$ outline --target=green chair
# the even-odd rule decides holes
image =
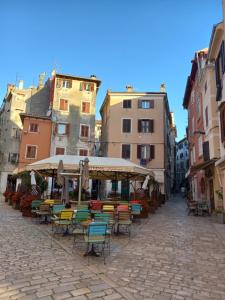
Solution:
[[[72,224],[72,220],[74,212],[75,211],[71,210],[65,209],[66,210],[62,210],[59,214],[59,217],[52,219],[52,236],[60,229],[65,229],[66,227],[66,230],[64,230],[64,233],[68,233],[69,228]],[[54,230],[55,228],[55,232]]]
[[[72,222],[73,228],[73,232],[72,232],[74,236],[74,247],[77,241],[78,241],[77,238],[78,237],[83,235],[85,230],[84,229],[83,225],[82,227],[82,222],[84,222],[90,220],[91,220],[91,215],[89,211],[87,210],[78,210],[74,215]]]
[[[61,211],[65,209],[65,204],[54,204],[52,208],[52,215],[54,216],[55,215],[59,215]]]

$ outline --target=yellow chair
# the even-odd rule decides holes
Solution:
[[[44,199],[44,204],[54,205],[55,200],[51,199],[46,199],[45,201]]]
[[[74,212],[73,210],[67,209],[69,210],[65,209],[60,212],[59,217],[53,218],[52,219],[52,235],[53,235],[58,231],[56,230],[61,228],[60,227],[64,229],[65,227],[67,228],[63,231],[65,235],[66,234],[67,234],[69,230],[69,226],[73,225],[72,224],[72,220]],[[54,228],[55,226],[55,230],[54,232]]]

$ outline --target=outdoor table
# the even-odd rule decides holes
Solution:
[[[92,249],[88,251],[88,249],[84,254],[84,256],[92,256],[99,257],[99,254],[97,254],[94,248],[94,244],[92,242],[91,248]],[[85,229],[87,229],[87,227],[88,227],[90,223],[92,223],[94,222],[90,220],[86,220],[88,221],[81,222],[81,226]]]

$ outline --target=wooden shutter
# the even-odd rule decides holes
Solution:
[[[150,159],[154,159],[155,157],[155,145],[150,145]]]
[[[54,126],[54,133],[57,134],[58,132],[58,126],[57,122]]]
[[[149,125],[150,131],[152,134],[154,131],[154,120],[150,119],[149,121]]]
[[[203,146],[202,144],[203,148],[203,157],[204,161],[206,161],[210,160],[210,154],[209,150],[210,152],[209,145],[209,141],[203,142]]]
[[[150,100],[150,108],[154,108],[154,100]]]
[[[61,88],[62,84],[62,79],[57,79],[56,86],[57,88]]]
[[[138,120],[138,132],[141,132],[141,120]]]
[[[142,100],[140,98],[138,101],[138,108],[142,108]]]
[[[94,83],[92,83],[91,86],[91,90],[93,93],[94,89]]]
[[[68,88],[72,88],[72,80],[68,80]]]
[[[66,124],[66,135],[69,135],[70,131],[70,124]]]
[[[137,158],[140,159],[141,159],[141,145],[137,145]]]
[[[221,54],[221,59],[222,67],[221,65],[223,75],[225,71],[225,60],[224,45],[224,41],[222,41],[220,52]]]

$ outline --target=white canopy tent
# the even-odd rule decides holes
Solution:
[[[89,162],[89,175],[90,179],[111,180],[139,180],[144,181],[145,177],[148,175],[152,176],[152,172],[148,169],[121,158],[104,157],[100,157],[88,156]],[[56,155],[45,159],[32,163],[23,168],[18,169],[13,173],[20,173],[24,171],[28,171],[35,170],[44,175],[51,176],[55,176],[56,174],[60,159],[63,161],[64,171],[66,175],[73,177],[79,177],[79,162],[87,157],[82,156],[64,155]]]

